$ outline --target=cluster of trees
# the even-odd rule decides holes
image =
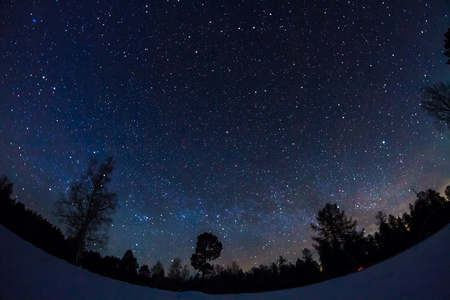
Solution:
[[[107,230],[118,205],[117,195],[107,189],[114,167],[113,157],[108,157],[102,164],[94,160],[89,162],[86,174],[77,181],[72,183],[68,196],[62,195],[55,205],[55,213],[66,229],[67,239],[60,229],[49,223],[45,218],[26,208],[24,204],[12,199],[13,184],[5,177],[0,177],[0,223],[23,238],[51,254],[102,275],[137,284],[173,290],[198,290],[211,293],[232,293],[265,291],[306,285],[360,270],[393,256],[418,243],[443,227],[450,222],[450,185],[445,191],[446,199],[433,190],[417,193],[417,200],[409,208],[409,212],[397,217],[378,212],[376,219],[379,230],[372,235],[365,235],[364,229],[358,231],[356,221],[349,217],[335,204],[327,204],[317,213],[317,223],[310,225],[316,234],[313,238],[320,263],[315,261],[309,249],[303,249],[302,258],[298,258],[294,265],[281,256],[269,266],[261,265],[245,272],[234,262],[226,267],[210,263],[221,255],[222,245],[216,236],[207,232],[199,235],[195,252],[190,259],[192,267],[202,273],[192,277],[189,273],[189,268],[178,258],[173,259],[166,277],[164,265],[159,261],[151,267],[144,265],[140,267],[131,250],[126,251],[122,258],[107,256],[103,257],[92,249],[106,244],[107,238]],[[435,118],[438,127],[450,129],[450,84],[439,83],[425,87],[422,105],[426,112]],[[444,55],[449,58],[446,64],[450,63],[450,27],[445,34]]]
[[[101,275],[141,285],[178,291],[185,290],[198,290],[209,293],[228,293],[257,292],[295,287],[310,284],[363,269],[397,254],[414,245],[436,232],[450,222],[450,185],[446,188],[444,197],[434,190],[416,193],[417,199],[409,208],[409,212],[397,217],[378,212],[376,219],[379,230],[373,234],[365,235],[364,229],[357,231],[357,222],[347,215],[335,204],[326,204],[317,214],[317,222],[310,225],[316,234],[313,238],[320,264],[314,260],[311,250],[303,248],[302,257],[291,263],[281,256],[269,266],[261,265],[244,273],[235,261],[226,267],[210,263],[220,256],[223,246],[216,236],[208,232],[199,235],[195,251],[190,260],[192,267],[200,272],[190,277],[189,267],[178,258],[173,259],[167,273],[160,260],[152,266],[139,265],[131,250],[126,251],[122,258],[110,256],[103,256],[92,250],[94,237],[105,238],[105,224],[111,221],[111,216],[115,208],[116,197],[106,189],[113,167],[113,160],[109,158],[102,165],[91,161],[85,180],[85,186],[79,182],[73,183],[68,199],[62,197],[58,202],[56,211],[67,224],[67,239],[61,231],[39,215],[28,209],[21,203],[11,199],[13,184],[5,177],[0,178],[0,222],[9,229],[47,252]],[[106,205],[109,200],[112,204]]]
[[[31,243],[38,247],[55,256],[62,258],[66,258],[65,254],[67,249],[66,239],[60,229],[54,226],[41,216],[26,208],[24,204],[13,199],[11,197],[13,190],[13,185],[7,177],[0,177],[0,223],[7,228]]]
[[[397,217],[391,215],[387,216],[379,210],[376,219],[379,230],[373,234],[365,235],[363,228],[360,232],[356,228],[357,222],[346,216],[344,211],[340,211],[339,207],[335,204],[327,204],[318,212],[317,219],[318,225],[311,224],[312,228],[318,234],[312,239],[317,243],[313,246],[318,252],[322,269],[322,275],[324,279],[340,276],[368,267],[395,255],[420,242],[450,223],[450,185],[445,190],[446,199],[437,192],[431,189],[416,194],[417,200],[409,206],[409,212]]]
[[[311,226],[316,235],[312,237],[315,243],[313,245],[319,256],[319,263],[314,260],[311,250],[303,249],[301,258],[296,259],[295,265],[282,257],[268,266],[262,265],[253,268],[247,272],[243,272],[236,263],[226,267],[215,265],[209,270],[208,276],[196,277],[187,282],[185,287],[211,293],[234,293],[264,291],[289,288],[315,283],[335,277],[344,275],[364,269],[395,255],[420,242],[450,223],[450,186],[447,186],[444,198],[437,192],[431,189],[416,194],[417,198],[415,202],[409,206],[409,212],[397,217],[392,215],[386,216],[382,211],[378,212],[376,219],[379,230],[372,234],[366,235],[364,229],[358,230],[356,221],[349,217],[335,204],[326,204],[317,214],[316,223]]]

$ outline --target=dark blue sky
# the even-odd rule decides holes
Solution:
[[[80,1],[76,4],[64,2],[4,1],[0,10],[0,75],[0,171],[14,182],[17,199],[55,223],[51,204],[84,172],[88,158],[103,159],[112,154],[117,162],[111,189],[117,191],[121,204],[110,231],[110,242],[104,253],[120,256],[128,249],[133,249],[140,263],[153,265],[159,258],[167,268],[172,258],[181,257],[186,264],[194,250],[197,235],[210,230],[223,242],[224,249],[218,262],[226,264],[235,259],[244,269],[274,261],[281,255],[294,262],[303,247],[311,247],[310,223],[324,203],[337,203],[363,227],[373,231],[377,210],[396,215],[405,212],[415,196],[410,189],[442,188],[450,183],[450,135],[437,131],[420,106],[423,84],[450,80],[443,50],[444,33],[449,25],[450,4],[445,1],[379,1],[375,4],[356,1],[245,1],[214,2],[210,1],[117,1],[111,4]]]

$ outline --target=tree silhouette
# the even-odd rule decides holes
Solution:
[[[317,218],[318,226],[312,223],[311,224],[313,231],[317,232],[318,236],[312,238],[317,244],[313,245],[318,252],[323,269],[331,277],[343,275],[352,271],[356,271],[359,267],[352,254],[345,249],[357,242],[358,238],[362,233],[356,233],[356,222],[345,215],[344,211],[341,212],[339,208],[336,204],[331,204],[327,203],[318,213]]]
[[[76,254],[75,263],[80,265],[82,258],[83,252],[87,246],[102,246],[105,242],[108,225],[112,222],[112,216],[115,211],[118,204],[117,195],[108,191],[107,185],[111,180],[111,175],[114,169],[114,162],[111,156],[98,166],[98,160],[92,160],[89,162],[86,174],[78,181],[71,183],[70,191],[68,196],[62,195],[60,199],[56,203],[56,209],[55,213],[66,226],[68,236],[73,240],[76,248]]]
[[[188,280],[188,279],[190,275],[189,268],[187,264],[185,264],[182,269],[181,272],[181,279],[185,281]]]
[[[410,216],[409,225],[411,233],[414,235],[415,243],[419,242],[424,239],[429,235],[436,232],[446,225],[450,220],[450,202],[434,190],[428,189],[428,190],[417,193],[417,199],[414,204],[410,204]]]
[[[13,184],[9,179],[9,178],[5,176],[1,176],[0,179],[0,201],[9,201],[10,199],[10,197],[13,191]]]
[[[140,267],[138,271],[137,283],[141,285],[149,285],[150,281],[150,270],[148,266],[149,265],[144,265]]]
[[[378,211],[376,218],[376,223],[379,227],[378,232],[375,233],[375,239],[378,246],[378,250],[379,260],[383,260],[388,258],[396,253],[392,246],[396,244],[396,241],[393,228],[390,225],[386,216],[382,211]]]
[[[144,265],[140,267],[138,271],[138,275],[143,277],[145,278],[149,278],[150,276],[150,270],[148,266],[149,265]]]
[[[124,281],[128,281],[130,282],[134,281],[137,277],[137,270],[139,266],[137,260],[134,256],[132,251],[131,250],[127,250],[124,255],[119,264],[119,275]]]
[[[169,270],[168,277],[172,279],[179,279],[181,278],[182,264],[182,260],[179,258],[174,258],[171,263]]]
[[[450,84],[442,83],[443,82],[432,85],[434,86],[426,86],[424,89],[424,94],[422,102],[422,107],[430,116],[434,117],[438,128],[445,128],[450,129]]]
[[[222,244],[214,234],[206,232],[198,236],[196,248],[196,252],[191,256],[191,264],[193,268],[202,272],[203,277],[206,275],[211,273],[213,269],[212,265],[207,262],[217,259],[219,257],[222,250]]]
[[[279,260],[278,258],[277,263],[280,268],[284,266],[285,265],[287,261],[283,256],[279,255]]]
[[[158,260],[151,268],[151,272],[153,280],[154,279],[158,279],[160,280],[165,277],[165,272],[163,264]]]
[[[450,64],[450,28],[448,28],[446,33],[445,34],[445,42],[444,46],[445,52],[444,50],[444,55],[448,57],[449,59],[446,63],[446,64]]]
[[[212,270],[211,275],[212,277],[216,277],[220,275],[221,273],[225,271],[225,267],[221,265],[217,264],[214,264]]]
[[[298,259],[296,265],[297,271],[301,281],[300,284],[307,284],[317,282],[320,274],[320,266],[313,258],[312,252],[306,248],[302,250],[302,260]]]
[[[13,199],[11,197],[13,190],[13,183],[5,176],[0,176],[0,224],[1,224],[19,236],[47,252],[61,258],[66,258],[64,249],[65,247],[65,240],[64,236],[60,230],[51,224],[44,218],[42,216],[31,210],[26,208],[24,204]]]
[[[435,118],[436,124],[439,129],[450,129],[450,84],[440,82],[432,86],[428,86],[424,87],[423,99],[421,104],[424,110],[431,116]],[[445,64],[450,64],[450,29],[449,27],[445,34],[444,55],[448,57],[449,59]]]
[[[356,226],[356,221],[355,221],[346,217],[344,211],[341,212],[339,208],[336,204],[331,204],[327,203],[318,213],[316,218],[319,226],[317,226],[311,222],[311,226],[314,231],[318,233],[318,236],[313,238],[314,241],[318,242],[319,245],[326,243],[338,247],[342,247],[344,243],[348,236],[354,234]]]
[[[16,204],[14,200],[10,199],[13,191],[13,184],[9,179],[9,178],[5,176],[1,176],[0,179],[0,223],[6,226],[9,224],[7,223],[13,223],[11,217],[11,212]],[[7,227],[11,227],[13,226],[9,226]]]

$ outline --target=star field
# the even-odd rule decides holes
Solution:
[[[0,171],[14,181],[17,199],[55,223],[52,205],[84,171],[89,158],[103,159],[112,154],[117,162],[110,188],[118,193],[120,206],[109,232],[110,241],[103,253],[121,257],[128,248],[134,250],[140,264],[154,264],[158,259],[168,268],[171,258],[180,257],[188,265],[198,235],[208,230],[218,236],[224,249],[218,263],[226,264],[234,260],[245,269],[275,261],[280,254],[294,263],[304,247],[312,248],[310,224],[324,203],[336,203],[369,231],[375,229],[375,216],[378,210],[396,215],[405,212],[415,197],[411,190],[440,189],[450,183],[450,135],[438,131],[420,106],[423,85],[450,79],[443,51],[444,34],[449,24],[450,5],[445,1],[422,1],[362,3],[355,1],[323,1],[307,4],[300,1],[232,1],[219,4],[213,1],[146,1],[109,3],[86,1],[75,3],[53,2],[4,1],[0,10],[0,115]]]

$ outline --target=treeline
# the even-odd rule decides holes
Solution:
[[[311,249],[303,249],[302,256],[294,262],[289,262],[281,256],[269,266],[261,265],[245,272],[234,262],[227,266],[215,265],[207,272],[201,275],[190,276],[187,264],[183,265],[181,259],[175,257],[167,271],[159,260],[154,266],[139,265],[131,250],[126,251],[123,257],[103,256],[93,251],[84,251],[81,267],[101,275],[136,284],[177,291],[196,290],[208,293],[226,293],[259,292],[296,287],[314,283],[361,270],[395,255],[420,242],[450,223],[450,185],[445,190],[446,199],[434,190],[416,193],[417,199],[409,208],[409,212],[397,217],[378,212],[376,219],[379,230],[373,234],[366,235],[364,230],[357,231],[357,223],[335,204],[327,204],[317,213],[317,222],[311,225],[317,236],[312,237],[315,243],[314,247],[319,255],[319,262],[314,260]],[[0,223],[7,228],[31,243],[51,254],[75,264],[77,253],[77,245],[73,240],[65,238],[60,229],[52,225],[43,217],[28,209],[21,203],[11,198],[13,185],[5,176],[0,181]]]
[[[24,239],[30,242],[36,246],[53,255],[61,258],[65,258],[67,250],[66,247],[66,240],[61,230],[49,223],[46,219],[32,211],[33,210],[26,209],[24,204],[11,199],[11,195],[13,191],[13,183],[10,182],[7,177],[0,177],[0,223],[4,226]]]

